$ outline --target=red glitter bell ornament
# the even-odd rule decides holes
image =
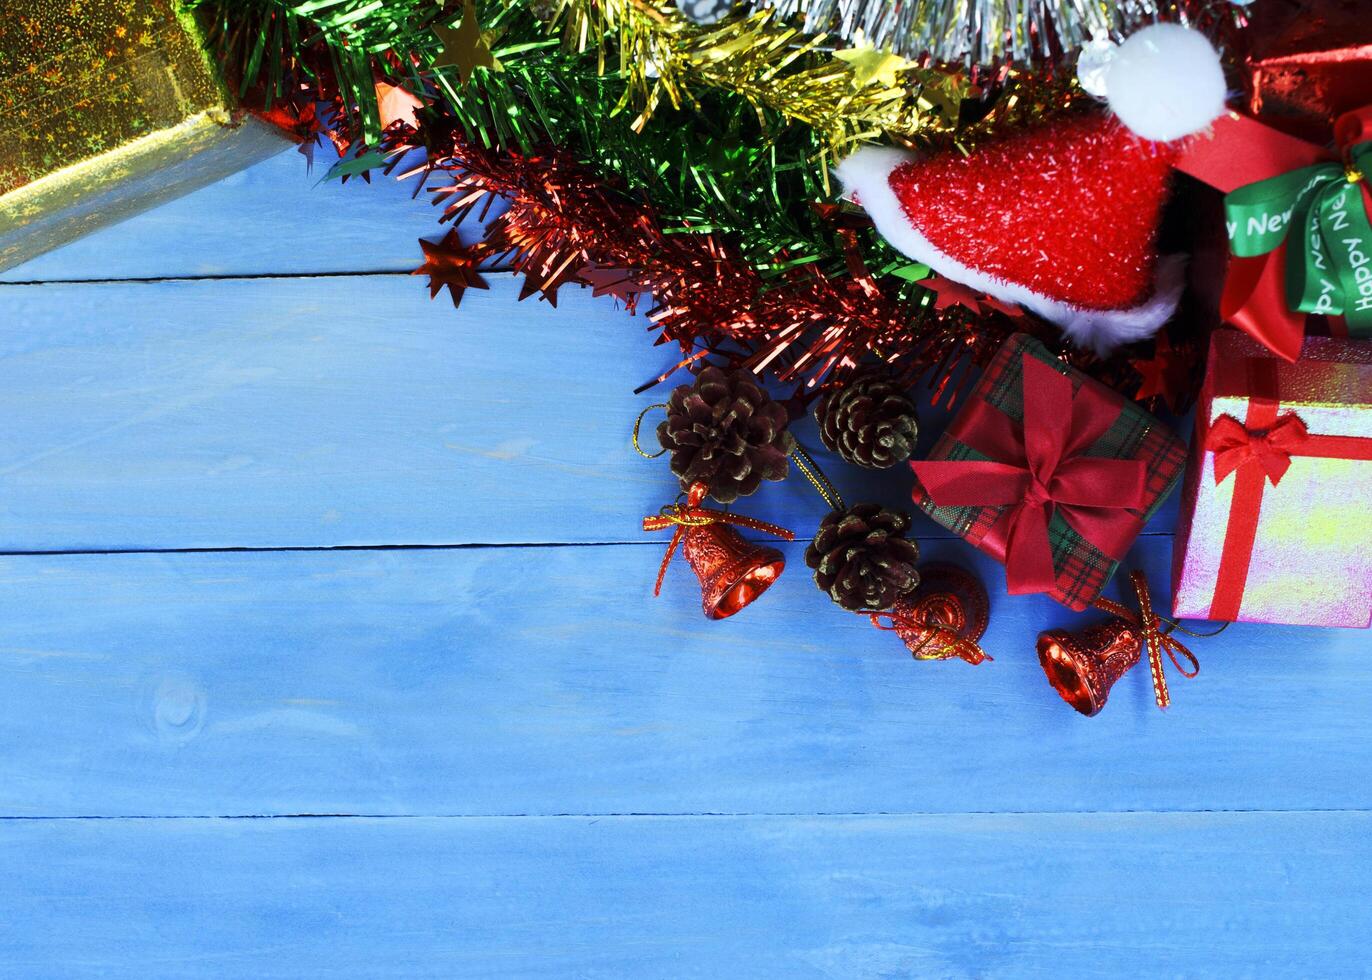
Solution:
[[[1114,600],[1099,597],[1093,606],[1113,615],[1112,619],[1081,631],[1051,630],[1040,633],[1037,644],[1039,659],[1051,685],[1065,701],[1083,715],[1094,716],[1101,711],[1115,682],[1138,663],[1146,648],[1156,703],[1160,709],[1169,707],[1170,696],[1164,674],[1164,653],[1183,676],[1193,679],[1199,672],[1199,664],[1195,655],[1169,631],[1181,628],[1175,621],[1164,631],[1161,618],[1153,610],[1145,576],[1140,570],[1130,574],[1130,582],[1136,594],[1139,608],[1135,613]]]
[[[764,592],[777,580],[784,568],[785,560],[780,550],[767,546],[749,543],[730,525],[716,522],[687,528],[684,535],[683,554],[699,580],[702,592],[702,607],[707,619],[725,619],[741,610]]]
[[[1039,636],[1037,646],[1040,662],[1052,686],[1064,700],[1083,715],[1094,716],[1103,709],[1113,684],[1140,661],[1143,642],[1136,628],[1123,620],[1117,618],[1076,633],[1063,630],[1046,631]]]
[[[684,504],[668,504],[658,514],[643,518],[643,530],[655,531],[673,527],[674,533],[659,569],[653,595],[659,595],[667,569],[677,548],[681,546],[688,563],[698,578],[702,592],[702,608],[705,616],[713,620],[724,619],[742,610],[770,587],[784,570],[785,560],[780,550],[746,541],[735,528],[743,527],[769,534],[788,541],[793,540],[793,533],[786,529],[757,519],[701,506],[708,489],[698,482],[692,486]]]
[[[920,581],[914,590],[898,600],[890,611],[870,614],[871,622],[880,629],[894,631],[917,660],[944,660],[957,658],[974,665],[992,659],[978,644],[989,624],[989,602],[985,589],[975,577],[961,567],[948,563],[930,563],[919,568]],[[890,625],[883,624],[882,619],[890,620]]]
[[[895,248],[946,278],[977,289],[1000,301],[1020,304],[1060,327],[1077,345],[1105,353],[1115,346],[1149,337],[1174,313],[1183,286],[1180,257],[1159,258],[1155,242],[1173,163],[1184,138],[1207,128],[1225,109],[1226,84],[1217,53],[1205,35],[1177,24],[1157,24],[1141,29],[1105,55],[1091,90],[1106,97],[1111,111],[1064,116],[981,145],[967,155],[953,150],[921,158],[894,148],[861,148],[836,168],[848,197],[867,211],[878,230]]]

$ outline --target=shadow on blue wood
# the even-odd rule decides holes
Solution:
[[[674,348],[654,348],[645,321],[586,291],[564,289],[558,310],[534,299],[516,305],[517,285],[506,275],[493,275],[490,292],[471,291],[457,313],[444,298],[430,302],[419,278],[385,276],[243,281],[0,286],[0,299],[12,325],[0,337],[1,550],[30,550],[639,541],[639,518],[675,498],[678,488],[664,461],[644,461],[630,448],[630,429],[639,410],[668,396],[670,384],[636,397],[634,387],[675,360]],[[739,509],[809,535],[826,509],[807,484],[796,477],[739,503]],[[850,501],[867,499],[909,509],[909,470],[865,471],[826,458],[825,466]],[[1151,527],[1170,532],[1176,513],[1173,501],[1155,519]],[[801,440],[818,445],[812,418],[796,426]],[[946,537],[947,532],[920,516],[918,533]]]
[[[0,282],[18,282],[393,271],[408,272],[423,261],[415,239],[440,235],[439,213],[425,191],[415,196],[418,179],[403,181],[376,175],[369,186],[361,180],[321,180],[334,159],[324,147],[316,153],[319,164],[307,174],[305,160],[293,148],[215,184],[0,273]],[[463,236],[468,240],[480,234],[474,224]]]

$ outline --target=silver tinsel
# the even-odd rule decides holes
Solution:
[[[751,10],[773,9],[784,20],[798,19],[807,33],[825,33],[851,43],[860,38],[915,61],[926,55],[937,62],[990,65],[1009,62],[1022,65],[1043,64],[1053,53],[1050,39],[1055,39],[1059,50],[1070,58],[1079,46],[1094,35],[1121,36],[1134,28],[1158,19],[1159,10],[1169,4],[1155,0],[747,0]]]

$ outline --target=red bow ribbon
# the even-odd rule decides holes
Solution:
[[[1206,619],[1238,620],[1258,534],[1263,499],[1268,481],[1275,487],[1286,474],[1294,457],[1372,460],[1372,438],[1309,433],[1307,425],[1292,411],[1280,412],[1280,394],[1275,360],[1256,358],[1247,361],[1249,402],[1244,423],[1224,414],[1212,422],[1201,445],[1214,454],[1213,466],[1217,485],[1233,473],[1234,481],[1214,592]]]
[[[667,569],[678,547],[689,528],[718,523],[724,523],[769,534],[786,541],[794,540],[793,532],[777,525],[745,516],[700,506],[708,491],[705,484],[697,482],[691,486],[685,504],[671,504],[664,506],[659,514],[644,517],[642,523],[644,532],[657,531],[675,525],[675,530],[660,566],[653,594],[659,595]]]
[[[880,630],[896,632],[907,643],[913,658],[920,660],[941,660],[957,658],[973,665],[994,659],[982,649],[978,643],[960,634],[955,626],[932,620],[918,610],[909,616],[893,610],[867,614],[873,626]],[[907,635],[912,639],[919,638],[917,643],[911,647]],[[890,625],[885,625],[882,621],[883,617],[890,621]]]
[[[1250,430],[1230,415],[1220,415],[1212,425],[1205,443],[1205,449],[1214,453],[1214,472],[1216,485],[1240,468],[1253,463],[1259,464],[1273,486],[1278,485],[1290,466],[1292,455],[1299,455],[1310,439],[1306,425],[1293,413],[1288,413],[1266,430]]]
[[[1185,677],[1193,678],[1199,674],[1200,666],[1197,658],[1179,639],[1161,627],[1161,619],[1153,609],[1144,573],[1136,570],[1131,575],[1131,583],[1134,587],[1140,610],[1135,614],[1122,604],[1100,596],[1093,604],[1098,608],[1122,619],[1141,630],[1148,653],[1151,675],[1158,707],[1164,709],[1170,705],[1170,696],[1164,674],[1162,655],[1164,651],[1177,670]],[[1188,666],[1183,666],[1180,659],[1186,659]],[[1172,623],[1172,628],[1180,628],[1177,623]]]
[[[1048,527],[1056,513],[1086,541],[1113,560],[1120,560],[1141,528],[1141,518],[1127,511],[1142,509],[1147,504],[1146,471],[1143,461],[1095,458],[1083,454],[1113,425],[1121,410],[1102,389],[1087,385],[1074,393],[1071,379],[1027,353],[1023,358],[1023,425],[984,402],[973,403],[955,422],[953,435],[989,460],[914,462],[911,467],[936,506],[1004,506],[985,543],[1003,555],[1009,594],[1051,592],[1057,579]]]

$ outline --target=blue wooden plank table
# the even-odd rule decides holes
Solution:
[[[938,977],[942,976],[1365,976],[1372,925],[1372,651],[1368,633],[1238,625],[1197,647],[1204,669],[1159,713],[1143,669],[1120,681],[1100,718],[1080,718],[1049,689],[1032,650],[1039,629],[1085,622],[1042,598],[1005,596],[1000,569],[917,517],[922,553],[973,567],[993,593],[988,665],[915,663],[893,637],[835,609],[810,583],[797,541],[780,584],[735,619],[706,623],[690,572],[674,566],[660,600],[649,595],[664,541],[637,526],[674,492],[664,467],[633,454],[627,430],[649,397],[631,393],[673,356],[611,302],[565,291],[554,311],[499,276],[455,311],[407,275],[436,215],[403,184],[320,184],[291,153],[0,275],[0,975],[11,976]],[[748,512],[806,532],[824,507],[801,480],[768,487]],[[1129,558],[1165,597],[1175,500],[1143,534]],[[903,503],[906,478],[834,467],[850,497]]]

